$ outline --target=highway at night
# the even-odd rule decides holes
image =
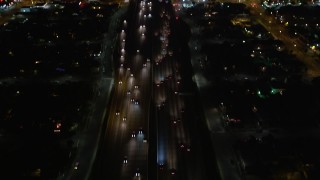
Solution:
[[[308,1],[206,0],[53,0],[46,1],[20,0],[0,0],[0,134],[1,150],[0,179],[115,180],[195,180],[290,179],[303,180],[320,179],[320,149],[317,145],[320,139],[320,34],[320,0]]]
[[[178,41],[178,32],[174,24],[178,22],[170,2],[160,2],[136,1],[129,4],[128,17],[123,19],[118,38],[118,55],[114,56],[115,76],[114,93],[112,98],[103,141],[96,159],[96,165],[92,178],[133,179],[207,179],[204,165],[206,150],[200,144],[202,140],[196,140],[199,136],[197,128],[192,127],[196,122],[195,114],[190,111],[196,105],[189,102],[194,98],[192,91],[192,85],[188,85],[187,92],[182,92],[180,87],[183,83],[181,59],[181,53],[177,50],[182,48]],[[155,134],[154,140],[149,138],[149,129],[150,125]],[[156,153],[149,155],[150,146],[156,149]],[[191,130],[195,132],[192,138],[190,134]],[[194,148],[190,139],[194,139]],[[151,173],[148,168],[152,168]]]

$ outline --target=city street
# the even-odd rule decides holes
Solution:
[[[243,3],[249,8],[252,18],[258,22],[270,32],[274,38],[282,41],[285,45],[288,51],[292,51],[295,56],[306,65],[308,69],[307,72],[307,76],[312,78],[320,76],[320,69],[319,58],[306,53],[306,50],[309,48],[308,45],[296,36],[292,37],[289,33],[285,26],[276,20],[274,16],[267,14],[260,4],[260,1],[252,0],[240,0],[242,1],[234,0],[228,0],[224,1],[218,1],[221,2],[226,2]],[[255,4],[255,6],[251,5]]]

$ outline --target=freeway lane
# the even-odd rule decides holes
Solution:
[[[159,10],[153,15],[160,20],[154,23],[159,24],[155,32],[154,42],[156,47],[153,55],[154,63],[153,67],[154,71],[153,82],[154,80],[154,103],[156,107],[155,116],[157,123],[157,161],[158,165],[157,172],[157,179],[164,180],[177,179],[181,180],[196,179],[209,179],[207,168],[205,164],[206,155],[203,153],[205,144],[197,142],[203,142],[201,135],[197,126],[192,126],[201,122],[196,122],[195,104],[189,103],[190,99],[195,97],[190,93],[185,93],[181,87],[187,85],[183,82],[190,82],[192,78],[181,73],[188,70],[183,69],[188,62],[187,47],[187,40],[181,41],[181,31],[186,31],[189,29],[179,29],[179,21],[175,14],[170,1],[164,1],[157,4]],[[188,91],[192,91],[192,85],[188,85]],[[186,103],[188,100],[188,106]],[[196,132],[193,134],[190,132]]]
[[[151,92],[150,87],[151,69],[150,63],[147,61],[150,48],[148,48],[149,24],[148,26],[149,13],[152,9],[152,3],[145,1],[130,2],[127,18],[123,20],[123,24],[119,34],[119,56],[114,63],[116,68],[115,75],[116,82],[110,112],[107,121],[107,125],[98,156],[96,158],[96,168],[92,175],[92,179],[147,179],[148,169],[148,120]]]

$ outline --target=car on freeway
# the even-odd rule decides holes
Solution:
[[[119,111],[115,111],[117,112],[115,113],[117,116],[121,114],[120,113]]]
[[[190,152],[191,150],[191,146],[183,143],[180,143],[179,146],[180,149],[185,151]]]
[[[176,173],[176,169],[172,168],[171,170],[170,168],[170,173],[171,175],[175,175]]]
[[[186,148],[186,151],[189,152],[191,151],[191,148],[189,144]]]
[[[143,131],[142,127],[140,127],[138,133],[139,134],[143,134]]]
[[[127,156],[124,156],[123,163],[123,164],[127,164],[128,163]]]
[[[136,136],[135,131],[133,131],[131,135],[132,138],[135,138]]]
[[[173,121],[173,124],[177,124],[177,119],[173,119],[172,123]]]
[[[162,170],[164,169],[164,164],[162,163],[159,164],[159,169]]]
[[[124,116],[122,120],[125,121],[128,119],[125,117]]]
[[[166,101],[164,101],[160,104],[163,106],[165,106]]]
[[[139,100],[135,100],[134,103],[135,105],[139,105]]]
[[[136,177],[140,177],[141,173],[139,168],[138,167],[135,173],[135,175]]]
[[[75,162],[74,168],[76,171],[79,167],[79,162],[77,162],[79,161]]]

